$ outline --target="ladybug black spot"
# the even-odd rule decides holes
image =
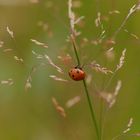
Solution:
[[[74,75],[71,76],[74,78]]]
[[[77,73],[79,73],[79,70],[77,70]]]

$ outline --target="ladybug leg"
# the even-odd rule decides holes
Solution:
[[[81,70],[83,69],[84,65],[80,66],[76,67]]]
[[[73,67],[76,69],[80,67],[78,64],[77,66]]]

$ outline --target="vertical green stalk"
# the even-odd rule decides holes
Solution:
[[[80,61],[77,50],[77,48],[76,50],[77,46],[76,42],[74,38],[74,34],[72,33],[71,37],[72,41],[72,43],[75,55],[77,60],[78,66],[80,66]]]
[[[91,100],[89,94],[87,86],[85,80],[83,80],[84,87],[87,99],[90,111],[92,119],[95,129],[97,137],[98,140],[100,140],[100,136],[98,127],[95,115],[94,110],[92,106]],[[76,50],[77,46],[74,36],[74,35],[72,32],[71,38],[73,47],[77,61],[77,62],[80,67],[80,61],[77,50],[77,48]]]
[[[92,106],[91,100],[89,94],[85,80],[83,80],[84,87],[85,89],[86,95],[88,102],[89,107],[91,114],[93,123],[94,123],[96,133],[98,140],[100,140],[99,130],[98,127],[95,115],[94,110]]]

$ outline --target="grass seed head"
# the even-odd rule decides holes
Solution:
[[[56,98],[52,97],[52,102],[54,106],[57,111],[62,117],[66,117],[66,115],[65,111],[63,107],[59,105],[58,100],[57,102]]]

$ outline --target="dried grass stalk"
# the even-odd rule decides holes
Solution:
[[[4,53],[13,51],[13,49],[7,48],[3,50]]]
[[[124,29],[124,31],[137,40],[139,40],[140,39],[136,34],[132,33],[131,33],[126,29]]]
[[[74,98],[70,99],[66,102],[66,107],[69,108],[73,107],[74,105],[80,102],[81,98],[80,96],[75,96]]]
[[[64,73],[62,69],[55,64],[53,62],[49,56],[45,54],[44,57],[48,60],[49,64],[53,66],[55,69],[56,67],[56,70],[60,73]]]
[[[84,16],[82,16],[76,19],[75,14],[72,10],[73,5],[72,0],[68,0],[68,16],[70,20],[70,25],[71,31],[72,35],[71,33],[71,38],[74,38],[74,36],[77,36],[81,34],[81,32],[77,32],[75,28],[75,25],[79,23],[83,18],[84,20]]]
[[[55,68],[56,68],[57,71],[62,74],[64,73],[62,69],[58,66],[55,64],[54,63],[50,57],[46,54],[45,55],[41,55],[37,53],[34,51],[31,52],[36,56],[37,59],[45,59],[43,58],[47,59],[48,63]]]
[[[126,47],[122,52],[122,54],[120,58],[119,65],[118,63],[117,67],[115,71],[118,71],[121,67],[122,69],[122,65],[123,67],[125,60],[124,62],[126,51]]]
[[[43,47],[44,48],[48,48],[48,45],[44,43],[38,41],[34,39],[30,39],[32,42],[39,46]]]
[[[37,66],[36,66],[32,67],[32,68],[26,80],[25,85],[25,91],[29,91],[27,90],[30,89],[32,86],[32,77],[33,73],[37,70]]]
[[[114,73],[112,71],[107,69],[107,68],[101,66],[100,64],[96,63],[96,61],[93,61],[90,65],[90,67],[96,71],[96,72],[100,72],[104,74],[112,73],[110,74]]]
[[[25,86],[25,91],[28,91],[32,86],[32,82],[31,84],[32,80],[32,78],[33,77],[29,76],[26,81]]]
[[[0,41],[0,48],[2,48],[4,44],[4,42],[2,41]]]
[[[55,75],[50,75],[49,77],[57,81],[66,82],[68,82],[68,80],[58,77]]]
[[[14,84],[14,82],[12,78],[7,79],[9,80],[1,80],[0,83],[2,85],[9,85],[10,86]]]
[[[14,38],[14,34],[12,30],[10,30],[10,29],[7,25],[6,29],[8,33],[11,37],[12,38]]]
[[[119,80],[117,83],[117,84],[113,93],[106,93],[104,92],[100,94],[103,99],[108,103],[108,107],[110,108],[115,104],[116,100],[116,98],[119,92],[122,85],[122,82]]]
[[[95,23],[96,27],[99,27],[101,24],[101,13],[99,11],[97,14],[97,18],[95,19]]]
[[[130,9],[127,15],[122,23],[118,29],[117,29],[112,37],[112,38],[114,41],[116,37],[121,30],[124,26],[131,15],[140,9],[140,2],[138,2],[138,4],[133,5]]]
[[[14,58],[15,60],[23,63],[23,59],[18,57],[19,56],[14,56]]]
[[[61,106],[59,104],[56,99],[57,98],[52,97],[52,102],[54,106],[57,111],[62,117],[66,117],[66,114],[64,108]]]
[[[120,14],[120,11],[116,10],[112,10],[114,11],[109,11],[109,14]]]
[[[131,129],[131,127],[133,123],[133,118],[130,118],[128,124],[127,123],[127,127],[123,132],[124,134],[130,131]]]

